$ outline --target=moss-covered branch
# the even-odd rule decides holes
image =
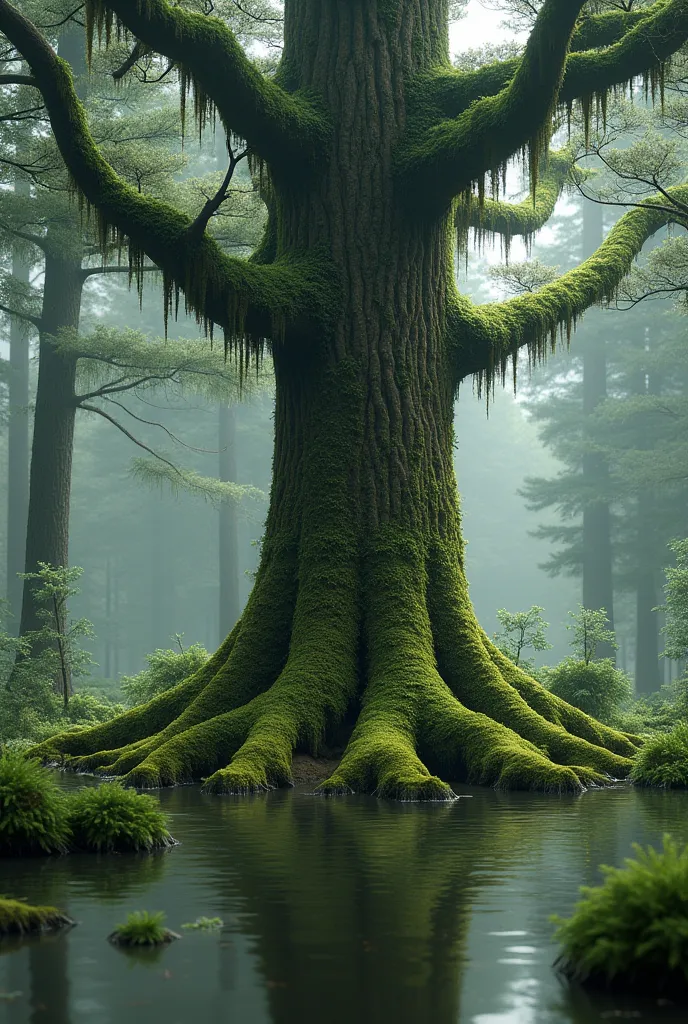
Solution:
[[[458,203],[456,218],[460,247],[466,245],[468,228],[474,229],[479,239],[500,234],[508,251],[512,237],[522,237],[528,242],[533,235],[549,221],[573,164],[573,152],[566,149],[549,155],[539,175],[534,195],[519,203],[510,203],[489,199],[482,202],[473,193]]]
[[[655,13],[642,19],[615,44],[604,49],[573,53],[569,56],[559,98],[561,102],[571,103],[577,100],[585,101],[594,96],[602,96],[615,86],[622,85],[641,75],[658,77],[664,64],[688,39],[688,0],[668,0],[649,9]]]
[[[686,0],[658,0],[654,5],[630,12],[611,12],[582,19],[571,37],[570,46],[560,93],[560,100],[571,101],[627,82],[633,77],[658,67],[680,47],[686,38]],[[521,57],[516,57],[492,63],[472,72],[441,69],[423,81],[422,88],[427,111],[433,110],[437,119],[456,118],[478,100],[496,96],[512,82],[521,65]]]
[[[477,101],[458,117],[419,129],[418,121],[399,164],[405,194],[413,198],[414,206],[425,203],[432,213],[446,208],[454,197],[466,192],[489,171],[496,172],[516,153],[526,147],[530,149],[532,175],[536,177],[541,152],[546,149],[551,129],[551,116],[556,102],[571,37],[584,0],[546,0],[537,18],[523,57],[509,85],[498,94]]]
[[[450,315],[448,328],[450,341],[454,348],[457,382],[474,373],[490,382],[497,373],[505,374],[509,360],[515,361],[519,348],[527,346],[534,360],[544,356],[549,345],[554,345],[560,332],[569,334],[584,312],[593,305],[613,296],[645,243],[659,228],[676,217],[663,195],[650,199],[624,216],[593,255],[577,267],[535,293],[520,296],[504,302],[479,306],[458,295]],[[688,186],[678,186],[667,191],[673,202],[688,201]]]
[[[219,19],[189,12],[164,0],[87,0],[88,25],[91,33],[104,27],[107,35],[113,17],[147,47],[169,58],[182,72],[182,94],[193,85],[196,114],[203,119],[210,104],[214,105],[227,129],[246,139],[252,151],[268,162],[275,173],[293,173],[294,163],[303,168],[313,164],[324,156],[324,142],[329,131],[326,118],[304,97],[289,94],[276,83],[266,78],[248,58],[229,27]]]
[[[186,306],[205,326],[220,325],[231,343],[261,345],[264,339],[280,339],[291,330],[307,335],[323,327],[323,318],[337,307],[327,259],[319,252],[290,256],[265,267],[226,255],[207,233],[198,239],[191,230],[191,219],[167,204],[140,193],[122,181],[99,153],[87,127],[85,113],[75,92],[68,65],[59,58],[36,28],[6,0],[0,0],[0,28],[28,62],[43,96],[58,147],[77,190],[98,213],[103,244],[127,238],[132,274],[140,284],[144,253],[162,270],[168,308],[183,292]]]

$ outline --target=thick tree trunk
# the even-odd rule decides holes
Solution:
[[[299,354],[275,344],[276,402],[272,493],[259,572],[246,611],[217,653],[199,673],[154,701],[102,727],[50,740],[37,752],[45,757],[67,754],[71,766],[125,775],[129,784],[156,786],[202,777],[213,792],[247,792],[290,783],[293,750],[314,752],[349,728],[342,762],[320,792],[331,794],[360,790],[403,799],[448,799],[454,795],[444,780],[460,778],[504,786],[561,791],[627,774],[634,743],[553,697],[496,650],[477,623],[468,596],[453,462],[453,374],[445,333],[445,311],[453,284],[453,228],[447,215],[431,223],[413,220],[395,188],[394,149],[407,122],[404,85],[410,75],[447,60],[447,5],[437,0],[337,3],[326,0],[291,0],[285,6],[284,85],[318,94],[334,124],[329,157],[312,181],[273,179],[277,255],[322,248],[336,263],[343,297],[319,343],[304,342]]]
[[[14,635],[18,634],[22,602],[23,582],[18,576],[24,569],[29,491],[29,371],[30,359],[28,325],[13,317],[10,326],[8,456],[6,584],[7,599],[12,617],[9,622],[9,630]],[[14,280],[23,285],[29,284],[30,264],[23,252],[18,250],[13,253],[12,274]],[[21,191],[24,182],[15,184],[15,191]]]
[[[36,572],[39,561],[59,566],[68,566],[69,515],[73,442],[76,407],[75,400],[76,359],[58,353],[55,342],[61,328],[78,329],[83,280],[80,262],[49,254],[46,258],[43,304],[39,345],[39,366],[31,460],[29,502],[25,562],[25,572]],[[31,584],[27,583],[24,589],[21,620],[21,634],[40,629],[43,624]]]
[[[236,505],[233,501],[220,504],[219,515],[219,627],[221,640],[229,633],[239,618],[240,610],[238,562],[238,515]],[[236,439],[236,409],[226,405],[218,405],[219,474],[219,480],[226,482],[235,482],[237,478]]]
[[[596,496],[586,502],[583,513],[583,547],[582,602],[585,609],[606,610],[610,628],[614,629],[613,586],[613,556],[611,534],[611,515],[607,496],[609,492],[609,469],[606,457],[602,453],[591,451],[583,455],[583,482],[586,493]],[[603,328],[599,323],[591,336],[586,337],[583,350],[583,417],[590,417],[607,396],[607,363]],[[583,240],[584,258],[589,257],[603,241],[602,207],[588,201],[584,206],[584,221]],[[615,650],[609,643],[599,645],[596,657],[615,659]]]

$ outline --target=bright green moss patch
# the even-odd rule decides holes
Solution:
[[[205,916],[200,916],[193,922],[184,923],[181,927],[185,930],[200,931],[213,931],[220,930],[224,925],[223,920],[219,917],[214,917],[210,918]]]
[[[635,784],[673,788],[688,788],[688,723],[680,722],[671,732],[658,734],[647,740],[636,755],[630,777]]]
[[[650,995],[670,993],[688,994],[688,849],[665,836],[662,851],[635,846],[635,859],[627,859],[623,869],[603,867],[604,883],[598,887],[586,887],[581,890],[582,898],[569,919],[555,919],[558,925],[556,936],[563,948],[557,964],[566,976],[585,985],[641,992]]]
[[[67,850],[70,836],[65,798],[49,774],[34,760],[28,760],[22,753],[5,750],[0,756],[0,856],[24,856],[28,854],[62,853]]]
[[[174,843],[167,827],[167,817],[161,810],[158,803],[153,797],[125,789],[119,783],[111,782],[95,787],[84,787],[69,799],[69,822],[72,832],[72,845],[78,849],[108,853],[147,850],[168,846]]]
[[[55,908],[47,906],[33,906],[23,901],[0,897],[0,937],[5,936],[35,934],[70,926],[75,924],[70,918]]]
[[[121,947],[138,948],[161,946],[167,944],[181,937],[164,926],[165,915],[161,912],[152,914],[146,910],[128,914],[125,922],[117,925],[112,933],[108,936],[108,940],[113,944]]]

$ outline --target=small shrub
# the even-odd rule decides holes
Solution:
[[[129,913],[125,922],[117,925],[113,932],[108,936],[109,941],[118,946],[131,947],[147,947],[163,945],[181,937],[179,935],[171,931],[164,926],[165,915],[161,912],[152,914],[147,911]]]
[[[119,783],[113,782],[94,787],[86,787],[77,791],[69,800],[69,822],[72,832],[72,843],[78,849],[100,852],[123,852],[145,850],[173,845],[174,841],[167,828],[167,816],[162,812],[156,799],[122,787]]]
[[[544,677],[545,684],[552,693],[602,722],[610,723],[614,721],[621,706],[629,701],[632,693],[632,685],[628,676],[616,668],[610,659],[587,662],[573,658],[567,658],[554,668],[548,669]]]
[[[633,782],[643,785],[680,788],[688,788],[688,722],[679,722],[670,733],[660,733],[648,739],[635,756],[631,776]]]
[[[0,897],[0,936],[33,934],[73,925],[73,921],[54,907],[40,906],[32,906],[22,901]]]
[[[27,759],[19,751],[5,749],[0,755],[0,855],[15,856],[30,854],[66,852],[70,837],[65,798],[49,773],[37,761]]]
[[[688,991],[688,850],[665,836],[662,851],[635,846],[636,859],[627,859],[623,869],[603,867],[604,883],[598,887],[581,889],[582,898],[569,919],[554,918],[558,926],[556,937],[563,947],[557,965],[570,979],[593,986],[641,991],[650,994]]]
[[[128,706],[132,707],[144,703],[181,682],[195,673],[208,661],[209,654],[201,644],[194,644],[184,650],[179,634],[176,638],[180,650],[169,649],[165,650],[159,649],[145,657],[149,667],[132,677],[121,677],[121,688]]]
[[[123,705],[104,700],[93,694],[85,692],[77,692],[72,695],[62,720],[75,725],[84,725],[88,726],[105,723],[127,710]],[[64,729],[64,725],[60,723],[59,728]]]

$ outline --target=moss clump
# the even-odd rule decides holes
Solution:
[[[181,937],[164,926],[165,915],[161,912],[153,914],[147,911],[140,911],[129,914],[125,922],[118,924],[114,930],[108,937],[108,941],[115,945],[123,947],[153,947],[167,944]]]
[[[69,828],[65,798],[49,774],[41,768],[37,761],[26,759],[20,752],[5,750],[0,756],[0,856],[18,856],[30,854],[46,854],[67,852],[69,839]]]
[[[72,920],[54,907],[46,906],[33,906],[23,901],[0,897],[0,936],[34,934],[74,925]]]
[[[563,948],[557,964],[566,976],[586,985],[644,992],[653,995],[669,992],[688,994],[688,850],[665,835],[662,851],[635,846],[636,859],[627,859],[623,868],[602,867],[605,877],[603,886],[581,888],[582,898],[569,919],[555,918],[558,928],[556,936]]]
[[[688,723],[680,722],[671,732],[658,734],[646,741],[635,757],[630,779],[636,784],[672,788],[688,788]]]
[[[72,832],[72,845],[79,849],[98,852],[122,852],[146,850],[172,845],[174,841],[167,828],[167,817],[160,809],[158,802],[152,797],[124,789],[119,783],[111,782],[97,787],[80,789],[69,801],[69,822]]]

